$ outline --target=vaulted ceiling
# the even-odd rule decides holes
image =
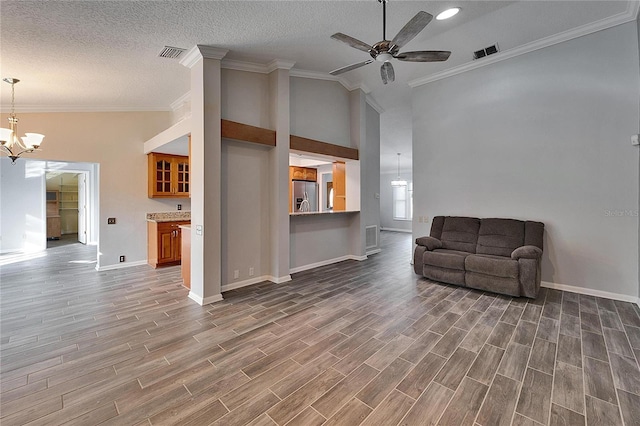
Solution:
[[[0,4],[0,77],[16,77],[22,81],[16,88],[17,111],[59,111],[168,110],[171,103],[189,91],[189,71],[175,60],[161,58],[157,55],[165,45],[189,49],[198,43],[229,49],[228,59],[265,64],[277,58],[295,62],[294,69],[323,74],[340,67],[367,59],[367,54],[330,39],[331,33],[342,32],[371,44],[382,39],[382,9],[377,0],[342,1],[33,1],[3,0]],[[424,10],[434,15],[451,6],[462,6],[462,11],[450,20],[432,22],[402,50],[449,50],[453,52],[448,61],[440,63],[394,63],[396,82],[382,85],[378,67],[373,64],[341,75],[348,86],[363,86],[383,109],[381,162],[383,170],[396,170],[396,152],[403,152],[403,162],[410,163],[411,129],[410,82],[427,81],[474,66],[472,55],[475,50],[497,43],[501,51],[494,59],[527,51],[634,19],[638,9],[638,1],[407,1],[389,0],[387,8],[387,38],[391,38],[417,11]],[[8,110],[9,84],[1,83],[2,111]]]

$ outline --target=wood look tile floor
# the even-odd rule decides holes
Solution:
[[[49,249],[43,256],[1,256],[1,389],[0,422],[4,425],[112,424],[117,425],[359,425],[640,425],[640,309],[630,303],[543,289],[536,300],[518,299],[435,283],[414,275],[410,265],[411,235],[382,232],[382,252],[362,262],[348,261],[296,274],[285,284],[264,283],[225,293],[223,302],[201,307],[188,299],[177,267],[154,270],[145,266],[102,272],[94,271],[95,248],[77,244]]]

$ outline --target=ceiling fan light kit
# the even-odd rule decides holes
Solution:
[[[440,13],[436,16],[436,20],[445,20],[450,18],[454,16],[460,12],[461,8],[457,7],[455,7],[446,10]]]
[[[391,60],[395,59],[408,62],[432,62],[445,61],[450,57],[451,51],[425,51],[399,52],[400,48],[409,42],[426,27],[433,18],[432,14],[422,11],[418,12],[398,33],[391,41],[386,40],[386,6],[387,0],[378,0],[383,5],[383,40],[371,45],[342,33],[335,33],[330,37],[359,50],[369,53],[372,58],[367,60],[331,71],[330,75],[338,75],[361,67],[375,61],[382,62],[380,71],[383,84],[395,81],[395,74]],[[461,9],[456,7],[457,11],[447,17],[454,15]]]
[[[4,82],[11,84],[11,112],[8,118],[10,124],[9,128],[0,128],[0,148],[11,160],[14,165],[16,160],[23,154],[32,152],[38,150],[45,136],[38,133],[25,133],[25,135],[19,139],[17,125],[18,119],[15,113],[15,86],[20,80],[16,78],[3,78]]]

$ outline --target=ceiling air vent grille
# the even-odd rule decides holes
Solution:
[[[158,55],[160,57],[164,58],[175,59],[181,56],[184,51],[185,53],[186,49],[168,46],[164,46],[164,47]]]
[[[495,44],[480,50],[474,52],[473,57],[474,60],[497,53],[499,50],[498,44],[497,43]]]

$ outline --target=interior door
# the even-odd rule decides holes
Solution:
[[[87,244],[87,194],[86,173],[80,173],[78,176],[78,241],[83,244]]]

